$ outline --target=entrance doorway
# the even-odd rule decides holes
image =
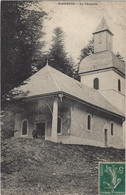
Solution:
[[[106,148],[108,144],[108,130],[106,129],[105,128],[104,133],[105,144]]]
[[[35,124],[37,125],[37,135],[42,138],[45,138],[45,123],[43,122],[44,123],[39,123]]]

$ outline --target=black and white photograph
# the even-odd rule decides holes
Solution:
[[[125,142],[126,138],[125,133],[126,128],[125,117],[125,73],[126,51],[126,1],[118,1],[60,1],[36,1],[1,1],[1,195],[104,195],[108,194],[125,195]]]

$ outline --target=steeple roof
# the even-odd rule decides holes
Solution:
[[[113,34],[109,28],[104,17],[103,17],[100,24],[99,24],[97,28],[93,34],[103,31],[107,30],[108,31],[113,35]]]

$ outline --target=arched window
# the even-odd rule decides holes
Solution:
[[[118,81],[118,91],[121,91],[121,82],[119,78]]]
[[[111,134],[113,137],[114,133],[114,128],[113,130],[114,126],[113,122],[111,122],[111,128],[110,126],[111,130]]]
[[[57,133],[60,134],[62,133],[62,120],[59,116],[57,122]]]
[[[99,79],[97,78],[94,79],[93,88],[95,89],[99,89]]]
[[[24,120],[22,124],[22,135],[27,135],[28,125],[28,121],[26,120]]]
[[[87,129],[90,130],[91,130],[91,115],[88,115],[87,122]]]

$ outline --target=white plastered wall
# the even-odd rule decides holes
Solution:
[[[102,71],[94,73],[93,71],[93,73],[81,75],[81,82],[86,85],[92,88],[93,88],[93,82],[95,78],[98,78],[99,80],[99,90],[98,90],[110,103],[116,107],[123,113],[125,112],[125,79],[118,74],[114,71],[113,70],[110,70],[106,71]],[[121,83],[121,92],[118,91],[118,79],[120,79]]]

